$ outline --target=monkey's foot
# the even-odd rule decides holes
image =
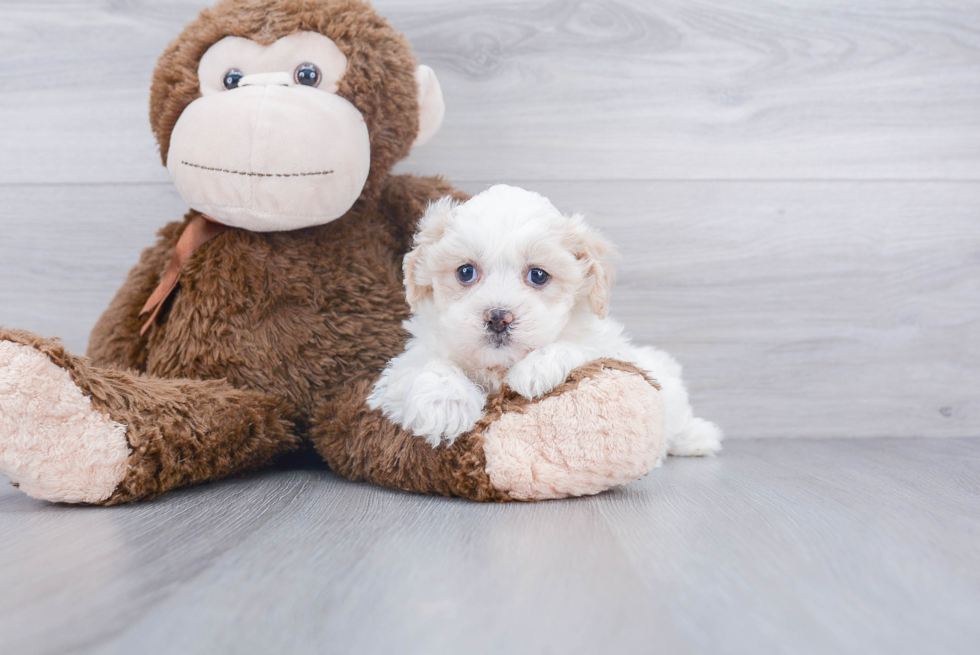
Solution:
[[[0,340],[0,471],[30,496],[48,501],[78,503],[94,503],[106,500],[125,477],[130,450],[126,435],[127,426],[118,423],[94,407],[91,400],[75,383],[67,370],[57,365],[46,355],[32,345],[9,340]],[[3,336],[8,339],[15,335],[8,333]]]
[[[163,379],[114,368],[94,367],[87,358],[70,355],[57,340],[43,339],[27,332],[0,329],[0,471],[32,497],[58,502],[116,504],[148,498],[182,486],[216,480],[270,463],[275,457],[298,447],[300,442],[285,414],[289,409],[281,400],[263,393],[234,388],[225,380]]]
[[[658,390],[633,366],[611,360],[598,360],[575,369],[566,381],[542,399],[532,403],[508,393],[497,400],[498,406],[488,412],[488,417],[496,416],[483,432],[483,447],[489,479],[494,488],[517,500],[538,500],[595,494],[636,480],[655,468],[663,460],[665,435],[664,409]]]

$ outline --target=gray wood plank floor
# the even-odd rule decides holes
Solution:
[[[0,653],[216,653],[220,652],[507,653],[975,653],[980,639],[980,439],[903,439],[733,441],[721,457],[705,460],[673,459],[642,481],[599,497],[523,505],[486,505],[406,494],[343,480],[326,471],[270,472],[176,492],[150,503],[115,508],[80,508],[43,504],[7,487],[0,488]]]

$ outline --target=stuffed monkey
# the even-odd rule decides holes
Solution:
[[[584,365],[548,396],[531,402],[506,391],[488,401],[484,421],[449,447],[434,448],[366,407],[365,399],[388,359],[402,351],[407,336],[400,324],[408,315],[400,270],[415,224],[429,202],[448,194],[466,197],[439,178],[391,175],[392,166],[437,131],[443,115],[442,95],[433,71],[417,64],[406,40],[360,0],[225,0],[200,14],[164,52],[153,75],[150,116],[163,161],[191,212],[160,230],[157,243],[146,249],[91,334],[87,358],[68,353],[59,342],[14,329],[0,330],[0,470],[28,495],[50,501],[112,505],[152,497],[172,489],[264,467],[285,454],[311,443],[334,471],[347,477],[416,492],[460,496],[481,501],[530,500],[589,494],[632,481],[650,471],[662,458],[664,427],[657,386],[630,364],[607,360]]]

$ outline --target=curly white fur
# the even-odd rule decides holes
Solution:
[[[459,205],[447,197],[432,205],[421,220],[414,247],[405,260],[406,295],[415,313],[404,325],[412,336],[404,352],[389,363],[368,399],[368,405],[436,446],[468,432],[482,416],[487,394],[505,385],[528,399],[539,398],[563,382],[574,368],[594,359],[606,357],[632,362],[659,382],[666,415],[667,450],[671,455],[709,455],[721,450],[722,431],[714,424],[693,416],[679,365],[669,354],[648,346],[633,346],[621,324],[606,316],[613,274],[609,259],[613,247],[579,216],[565,217],[543,196],[518,188],[499,184]],[[505,311],[512,319],[502,333],[492,331],[488,317],[492,310]],[[474,266],[477,279],[465,284],[456,276],[460,266]],[[528,278],[531,268],[546,271],[549,277],[545,285],[537,286]]]

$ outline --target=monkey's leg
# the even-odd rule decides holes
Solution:
[[[612,360],[597,360],[572,371],[567,381],[541,399],[529,401],[509,391],[489,399],[485,415],[474,430],[456,440],[452,446],[435,448],[365,406],[372,384],[365,381],[351,386],[345,395],[323,406],[314,429],[313,443],[332,469],[346,477],[414,492],[459,496],[479,501],[537,500],[594,494],[636,480],[654,468],[663,460],[665,436],[664,413],[659,391],[634,365]]]
[[[279,401],[265,394],[235,389],[224,381],[165,380],[116,369],[92,367],[86,358],[70,355],[59,342],[21,331],[0,330],[0,471],[30,496],[55,502],[114,504],[155,496],[173,488],[220,478],[265,464],[279,454],[296,448],[299,443]]]

